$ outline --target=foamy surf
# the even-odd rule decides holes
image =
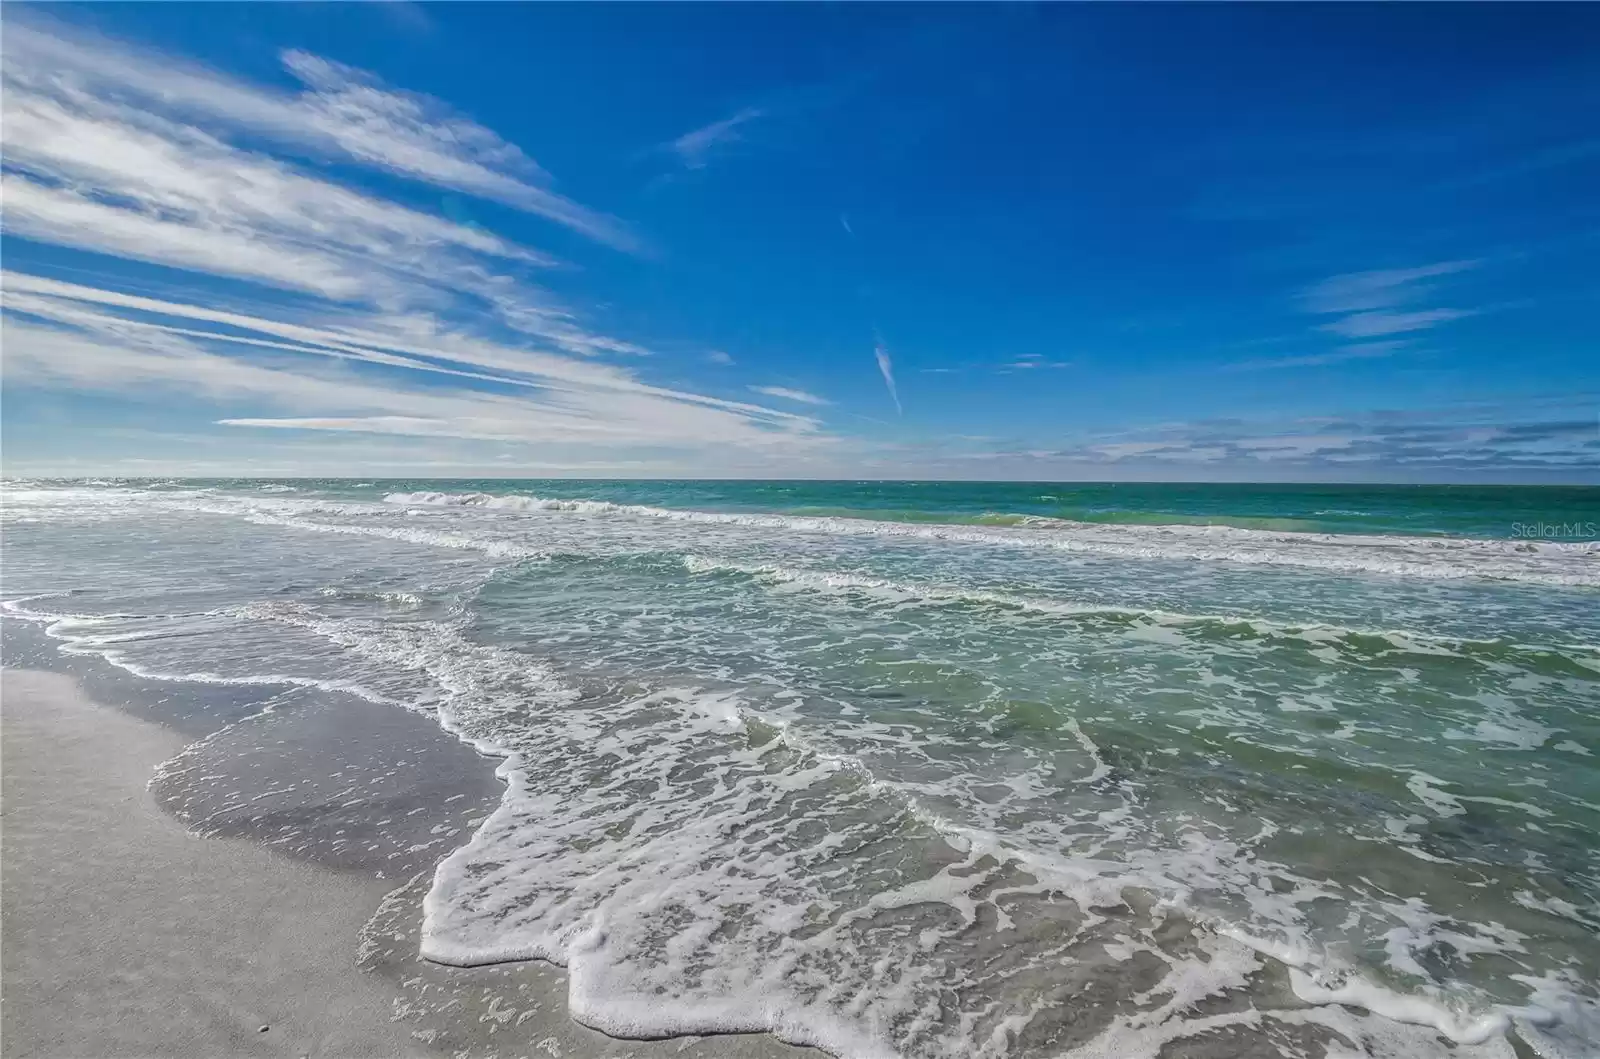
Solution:
[[[383,497],[390,504],[481,508],[488,510],[613,515],[692,522],[729,524],[789,532],[897,537],[1050,550],[1131,559],[1173,559],[1303,567],[1328,571],[1425,578],[1481,578],[1567,586],[1600,586],[1600,542],[1495,541],[1454,538],[1422,538],[1277,532],[1220,526],[1159,525],[1113,526],[1053,519],[1049,529],[1033,527],[957,527],[844,518],[673,509],[596,500],[477,493],[393,492]]]
[[[1555,1056],[1593,1055],[1597,1026],[1593,825],[1600,815],[1592,751],[1595,628],[1581,588],[1431,576],[1400,580],[1280,564],[1260,593],[1263,565],[1165,559],[1061,564],[1059,550],[730,521],[682,520],[621,510],[363,502],[346,493],[115,488],[31,495],[8,532],[9,583],[79,588],[19,604],[65,642],[147,675],[334,689],[421,711],[501,763],[502,805],[438,868],[425,904],[422,954],[455,965],[539,957],[567,965],[572,1014],[592,1026],[630,1037],[759,1029],[843,1055],[1105,1057],[1200,1054],[1511,1059],[1517,1048]],[[1145,579],[1177,577],[1189,609],[1138,604]],[[1437,612],[1477,608],[1481,620],[1436,623]],[[1395,627],[1362,627],[1343,613],[1380,613]]]

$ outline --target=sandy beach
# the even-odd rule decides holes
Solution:
[[[3,672],[4,1055],[20,1057],[558,1055],[800,1055],[770,1038],[732,1037],[650,1043],[614,1040],[571,1022],[564,1013],[564,974],[550,965],[514,965],[466,970],[424,964],[415,957],[416,903],[424,878],[395,890],[400,880],[306,863],[240,838],[198,837],[158,806],[149,784],[157,766],[178,754],[191,740],[173,729],[91,701],[70,675],[14,667]]]
[[[378,980],[358,973],[353,958],[359,931],[389,887],[304,866],[241,841],[196,838],[156,807],[145,787],[155,766],[185,745],[178,734],[93,703],[66,676],[30,670],[4,671],[4,1047],[12,1056],[384,1056],[427,1054],[389,1014],[389,999]]]

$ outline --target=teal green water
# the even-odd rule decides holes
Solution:
[[[1207,484],[814,481],[436,480],[377,480],[369,488],[397,491],[440,490],[460,492],[516,490],[541,496],[716,511],[770,511],[912,521],[1004,524],[1014,518],[1033,517],[1111,524],[1181,524],[1331,533],[1424,535],[1435,534],[1491,538],[1548,537],[1570,540],[1600,540],[1600,486]],[[344,493],[349,482],[294,482]],[[226,489],[228,481],[209,483]]]
[[[439,865],[423,928],[423,955],[467,965],[540,955],[570,967],[573,1010],[598,1027],[639,1034],[764,1028],[847,1056],[1100,1058],[1208,1056],[1499,1059],[1600,1054],[1600,491],[1593,488],[1108,485],[1009,483],[217,480],[10,483],[4,508],[7,608],[72,645],[146,674],[234,682],[297,681],[430,712],[459,737],[506,758],[502,808]]]

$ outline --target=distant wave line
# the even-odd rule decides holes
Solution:
[[[1111,525],[1052,520],[1048,531],[1037,525],[981,528],[888,522],[862,518],[706,511],[614,503],[610,501],[476,493],[398,492],[385,495],[384,502],[396,505],[471,508],[508,512],[566,512],[593,516],[616,515],[842,535],[905,537],[997,546],[1047,548],[1074,554],[1140,559],[1218,561],[1418,578],[1502,580],[1565,587],[1600,587],[1600,560],[1589,567],[1570,569],[1585,560],[1600,559],[1600,542],[1586,542],[1586,546],[1461,538],[1423,538],[1374,535],[1340,535],[1177,525]],[[1564,569],[1538,569],[1559,565]]]

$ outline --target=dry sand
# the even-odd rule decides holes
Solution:
[[[3,675],[3,991],[0,1014],[6,1056],[393,1056],[429,1054],[402,1025],[389,1021],[390,999],[381,981],[355,968],[356,937],[388,887],[291,861],[241,841],[195,838],[157,808],[145,787],[154,767],[184,746],[178,734],[86,700],[69,677],[9,668]]]
[[[178,753],[188,740],[172,729],[90,701],[70,676],[7,668],[0,677],[0,739],[3,743],[0,999],[0,1053],[7,1057],[427,1056],[434,1055],[714,1059],[819,1055],[758,1035],[643,1042],[614,1040],[566,1018],[564,976],[558,968],[536,963],[464,970],[427,964],[415,958],[416,903],[424,877],[397,891],[396,882],[295,860],[241,839],[196,837],[156,806],[148,787],[154,767]]]

